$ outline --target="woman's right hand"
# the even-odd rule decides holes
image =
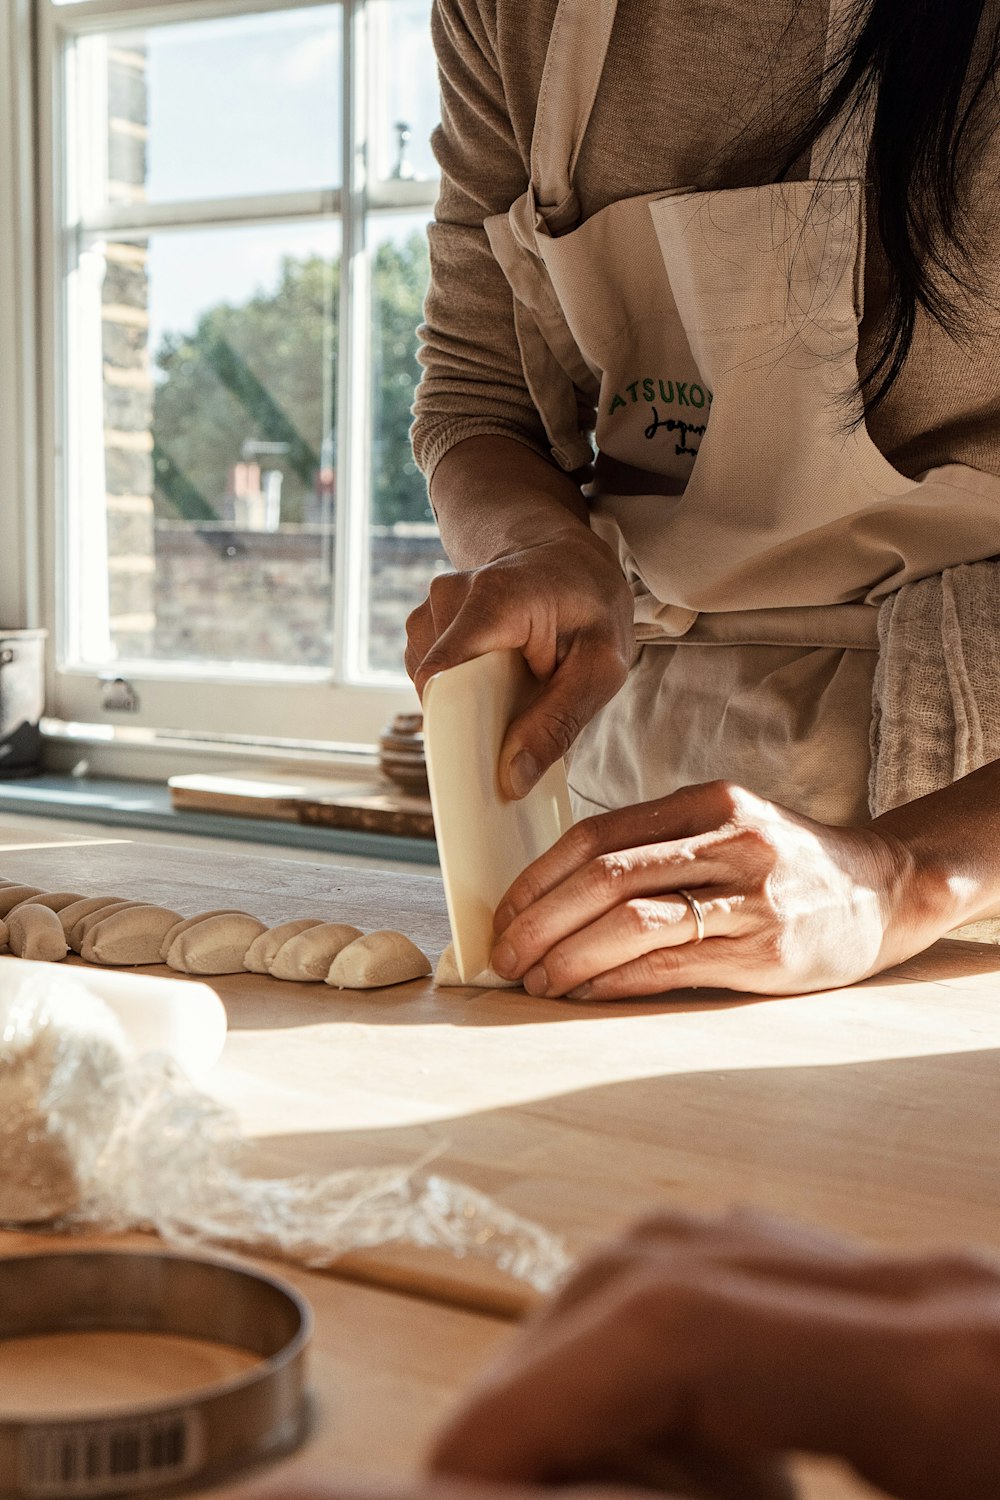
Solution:
[[[420,694],[433,674],[494,650],[517,647],[544,687],[529,708],[511,724],[501,754],[499,772],[502,788],[509,797],[523,797],[550,765],[567,752],[582,727],[615,695],[625,680],[634,649],[632,596],[613,553],[583,522],[564,513],[565,519],[548,534],[479,566],[434,578],[428,599],[409,616],[406,667]]]

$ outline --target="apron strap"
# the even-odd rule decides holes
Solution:
[[[834,174],[837,178],[866,178],[872,123],[866,112],[860,117],[853,117],[846,125],[843,115],[839,115],[820,133],[812,147],[808,178],[816,180]],[[829,0],[828,20],[824,52],[821,106],[828,100],[831,90],[827,71],[846,45],[856,8],[851,0]],[[836,166],[835,174],[831,173],[831,166]]]
[[[572,180],[605,67],[618,0],[559,0],[548,48],[536,112],[531,151],[531,179],[536,203],[550,230],[558,232],[570,227],[579,217],[579,206]]]

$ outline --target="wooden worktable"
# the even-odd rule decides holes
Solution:
[[[437,1150],[432,1170],[470,1184],[583,1248],[658,1203],[713,1208],[744,1200],[888,1243],[970,1240],[1000,1248],[1000,949],[947,943],[886,976],[840,992],[774,1000],[683,995],[646,1003],[590,1006],[534,1000],[519,992],[437,991],[429,979],[384,991],[346,993],[247,974],[212,980],[227,1006],[231,1033],[211,1090],[236,1108],[254,1147],[253,1166],[274,1174],[417,1162]],[[233,903],[272,923],[305,914],[405,930],[434,958],[449,936],[438,880],[353,870],[331,879],[329,867],[116,842],[0,850],[0,875],[45,887],[148,898],[188,913]],[[523,1296],[484,1265],[413,1253],[362,1256],[353,1269],[496,1311]]]
[[[260,1169],[280,1173],[415,1162],[437,1149],[433,1170],[469,1184],[565,1237],[576,1252],[657,1204],[715,1209],[739,1200],[895,1245],[977,1242],[1000,1250],[1000,949],[947,943],[887,975],[844,991],[776,1000],[686,994],[627,1006],[583,1006],[533,1000],[518,992],[436,991],[428,979],[389,991],[349,994],[244,975],[212,980],[227,1006],[231,1033],[211,1089],[237,1109]],[[271,923],[306,915],[404,929],[434,959],[449,936],[440,885],[433,879],[318,867],[114,841],[36,847],[0,828],[0,875],[48,888],[117,893],[170,905],[185,914],[233,903]],[[475,1313],[308,1275],[309,1295],[322,1301],[320,1351],[336,1386],[337,1324],[349,1307],[347,1360],[370,1346],[376,1406],[382,1376],[394,1383],[392,1402],[407,1401],[407,1380],[432,1382],[414,1425],[396,1422],[383,1453],[409,1467],[440,1403],[503,1334],[492,1314],[519,1306],[526,1294],[484,1264],[397,1250],[354,1257],[350,1272],[432,1298],[465,1302]],[[408,1366],[400,1378],[384,1345],[357,1331],[403,1307],[408,1331],[393,1344]]]

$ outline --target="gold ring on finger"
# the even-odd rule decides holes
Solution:
[[[682,898],[686,904],[694,920],[695,926],[695,932],[694,943],[700,943],[704,939],[706,927],[704,909],[696,898],[687,889],[678,889],[675,894]]]

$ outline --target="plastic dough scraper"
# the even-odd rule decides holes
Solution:
[[[502,793],[498,778],[499,755],[508,726],[539,691],[539,685],[517,649],[493,652],[433,676],[423,694],[424,740],[433,813],[457,966],[461,980],[468,982],[487,967],[493,943],[493,913],[507,889],[525,867],[550,848],[572,822],[565,769],[561,760],[547,771],[525,799],[511,800]]]

